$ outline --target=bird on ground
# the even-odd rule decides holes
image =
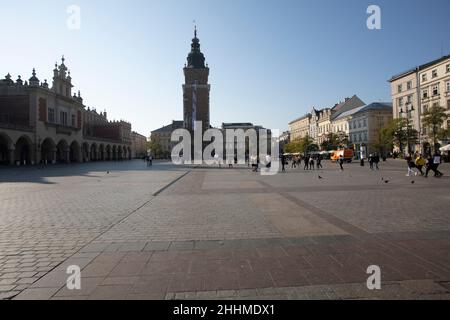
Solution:
[[[110,171],[107,171],[107,174],[110,174]]]
[[[415,183],[414,179],[412,182],[411,180],[411,184],[414,184]]]
[[[389,180],[384,180],[384,181],[386,184],[389,183]]]
[[[323,179],[324,178],[319,175],[318,177],[319,179]]]

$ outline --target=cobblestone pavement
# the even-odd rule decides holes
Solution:
[[[344,173],[337,170],[337,165],[325,161],[323,171],[307,171],[292,169],[274,176],[261,176],[244,167],[231,169],[174,167],[166,163],[159,163],[148,169],[142,161],[115,163],[97,163],[36,169],[0,169],[0,298],[35,299],[381,299],[450,299],[450,178],[405,177],[404,161],[392,160],[382,164],[380,171],[372,171],[357,164],[346,165]],[[366,288],[367,268],[371,265],[381,266],[382,290],[371,291]],[[68,265],[78,265],[81,269],[81,290],[67,290]],[[441,171],[448,174],[450,167],[444,164]]]

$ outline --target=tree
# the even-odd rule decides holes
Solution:
[[[311,150],[311,149],[315,149],[318,150],[318,146],[313,144],[314,142],[314,140],[308,135],[300,139],[300,153],[306,153],[315,150]]]
[[[159,140],[159,138],[153,138],[148,141],[148,150],[149,148],[155,157],[159,157],[163,152],[161,144]]]
[[[429,137],[432,138],[434,151],[436,152],[438,147],[438,141],[445,133],[445,130],[441,128],[443,124],[448,117],[446,113],[446,109],[437,105],[430,108],[423,113],[423,117],[422,121],[423,125],[427,130]]]
[[[374,148],[378,150],[380,154],[384,155],[386,154],[388,150],[392,150],[393,148],[393,140],[390,131],[388,127],[383,127],[385,128],[380,129],[374,143]]]
[[[326,140],[321,144],[322,150],[331,151],[331,150],[335,150],[339,148],[346,147],[349,143],[348,135],[344,132],[340,131],[341,132],[335,133],[330,132],[326,137]]]
[[[327,151],[335,150],[339,144],[339,136],[336,134],[331,132],[326,136],[326,140],[321,143],[321,146],[322,150]]]
[[[349,138],[348,136],[345,132],[341,131],[339,131],[337,135],[338,136],[338,140],[339,144],[338,147],[344,147],[348,146],[349,142]]]
[[[287,153],[304,153],[312,151],[318,150],[318,146],[314,144],[313,143],[313,139],[308,136],[305,136],[305,137],[298,139],[292,141],[284,146],[284,152]]]
[[[283,149],[284,151],[284,153],[299,153],[300,151],[300,139],[296,139],[286,144]]]
[[[375,144],[380,150],[385,149],[392,149],[394,145],[399,147],[401,154],[404,150],[404,147],[418,142],[418,132],[408,123],[407,119],[401,118],[396,118],[389,122],[386,127],[382,128],[379,132],[378,140]]]

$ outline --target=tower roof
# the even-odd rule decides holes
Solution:
[[[205,68],[205,58],[202,52],[201,52],[199,39],[197,37],[197,29],[195,26],[194,33],[194,38],[192,39],[191,50],[187,58],[187,67],[190,68]]]

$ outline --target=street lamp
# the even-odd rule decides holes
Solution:
[[[409,116],[411,112],[415,111],[415,110],[411,102],[407,102],[405,105],[405,107],[406,111],[404,113],[403,108],[401,108],[399,113],[401,118],[402,116],[403,118],[403,114],[405,114],[406,122],[406,129],[407,143],[408,153],[411,153],[410,138],[409,133]],[[407,107],[410,106],[410,108]]]

